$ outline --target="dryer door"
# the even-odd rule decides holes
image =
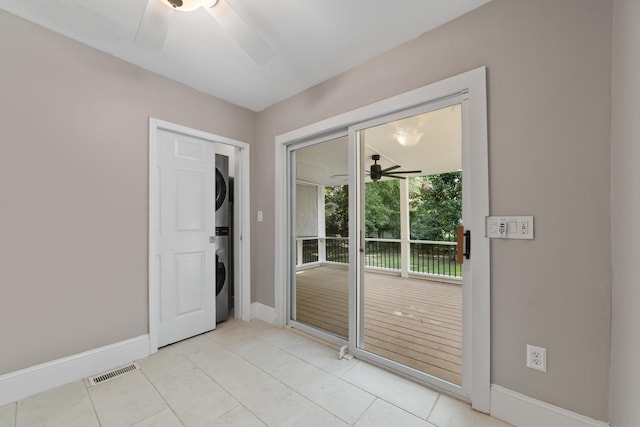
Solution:
[[[218,253],[216,253],[216,296],[218,296],[223,289],[226,281],[226,277],[227,273],[225,263]]]
[[[225,179],[223,175],[220,170],[216,167],[216,183],[215,187],[216,189],[215,207],[216,211],[220,209],[224,202],[227,194],[227,187]]]

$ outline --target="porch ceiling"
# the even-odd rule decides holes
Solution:
[[[365,170],[373,163],[371,156],[378,153],[381,157],[379,163],[384,168],[396,165],[402,166],[397,170],[422,170],[421,174],[413,174],[408,176],[428,175],[461,170],[461,110],[459,104],[415,116],[365,129],[361,135],[364,140]],[[304,148],[296,151],[297,161],[296,179],[305,182],[329,186],[346,184],[348,180],[348,138],[344,137],[329,142]],[[419,139],[415,145],[401,145],[397,139],[403,131],[407,133],[409,138],[413,136]]]

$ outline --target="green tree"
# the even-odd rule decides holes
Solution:
[[[410,214],[411,230],[411,238],[417,240],[449,241],[454,239],[456,227],[461,224],[462,216],[462,182],[461,171],[423,177],[413,178],[410,187],[410,197],[412,210]]]
[[[399,181],[395,179],[367,183],[365,187],[365,233],[367,237],[380,238],[386,237],[395,238],[400,238],[400,198]]]
[[[327,236],[334,236],[338,235],[344,237],[348,237],[348,214],[349,194],[347,185],[329,186],[325,187],[325,230]]]
[[[461,171],[411,178],[409,182],[410,214],[410,233],[413,240],[452,241],[455,237],[455,228],[461,224],[462,206],[462,188]],[[398,180],[384,180],[365,184],[365,232],[367,237],[379,238],[384,237],[400,238],[400,200]],[[349,195],[348,186],[325,187],[326,232],[328,236],[348,236],[348,211]]]

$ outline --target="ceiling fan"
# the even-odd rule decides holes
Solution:
[[[375,163],[371,165],[369,171],[365,170],[364,173],[370,177],[372,181],[379,181],[382,177],[386,177],[402,179],[406,179],[406,177],[396,175],[398,174],[407,174],[422,173],[422,170],[397,171],[396,169],[400,168],[400,165],[397,165],[382,169],[382,166],[377,163],[381,157],[379,154],[375,154],[370,157]],[[335,175],[331,175],[331,177],[345,177],[349,174],[337,174]]]
[[[259,66],[267,63],[274,57],[275,53],[267,43],[231,6],[226,0],[148,0],[146,7],[135,38],[135,44],[143,48],[152,49],[161,49],[164,43],[174,11],[190,12],[202,8],[208,12],[230,35]]]
[[[422,173],[422,171],[420,170],[398,171],[397,169],[401,166],[397,165],[382,169],[382,166],[377,163],[380,159],[380,154],[375,154],[371,157],[374,162],[370,167],[369,173],[372,181],[377,181],[384,177],[396,178],[401,179],[407,179],[404,177],[396,174],[405,174]]]

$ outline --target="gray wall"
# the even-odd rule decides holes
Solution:
[[[0,11],[0,57],[0,340],[0,374],[9,372],[148,333],[147,272],[148,122],[150,116],[252,143],[255,136],[255,113],[203,94],[23,21]]]
[[[274,213],[274,139],[276,135],[483,65],[488,67],[490,178],[490,204],[492,214],[534,215],[536,238],[533,242],[492,241],[492,383],[600,420],[608,419],[611,264],[610,247],[610,109],[612,2],[600,0],[495,0],[478,9],[350,71],[265,110],[258,115],[257,142],[252,148],[252,209],[265,211],[265,222],[252,224],[252,255],[253,299],[267,305],[274,305],[273,265]],[[541,373],[525,368],[525,345],[529,343],[548,348],[548,373]]]
[[[640,418],[640,406],[637,401],[640,394],[640,369],[637,364],[640,359],[640,288],[638,284],[638,261],[640,253],[637,243],[640,239],[640,230],[636,225],[640,212],[640,169],[637,164],[640,157],[640,122],[637,117],[640,110],[640,54],[638,47],[640,36],[640,3],[636,0],[614,0],[614,27],[612,125],[612,233],[613,287],[612,294],[613,304],[611,366],[611,421],[613,427],[635,426]]]

